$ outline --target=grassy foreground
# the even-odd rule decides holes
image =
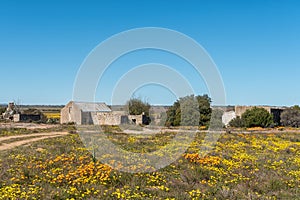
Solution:
[[[0,152],[0,199],[299,199],[300,195],[300,133],[280,133],[222,134],[214,150],[204,157],[200,157],[197,152],[205,133],[199,133],[187,152],[174,163],[156,172],[150,173],[138,173],[134,174],[116,171],[96,160],[83,145],[77,134],[72,134],[62,137],[35,142],[28,146],[23,146]],[[110,139],[115,143],[123,146],[128,150],[139,152],[147,152],[152,151],[168,143],[173,138],[173,133],[168,133],[146,139],[120,134],[109,134]]]

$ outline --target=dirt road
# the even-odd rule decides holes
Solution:
[[[46,129],[58,127],[60,126],[57,124],[44,124],[28,123],[16,123],[10,122],[12,123],[0,123],[0,128],[25,128],[30,130],[39,129]]]
[[[5,150],[11,149],[15,147],[41,140],[51,138],[63,136],[64,136],[70,133],[67,132],[51,132],[47,133],[38,133],[34,134],[18,135],[12,136],[0,137],[0,151]],[[12,141],[15,139],[17,139],[17,141]],[[5,143],[5,141],[7,141],[9,142]],[[31,137],[28,139],[26,138]],[[35,138],[30,138],[33,137]],[[9,141],[7,140],[11,140]]]

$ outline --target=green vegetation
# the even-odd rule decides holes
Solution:
[[[232,127],[244,127],[243,121],[240,116],[237,116],[237,117],[233,119],[229,122],[229,126]]]
[[[254,127],[260,127],[264,128],[269,127],[273,124],[273,117],[266,109],[262,108],[254,107],[254,108],[247,110],[242,114],[241,118],[238,117],[232,120],[229,124],[234,127],[245,127],[249,128]]]
[[[300,107],[298,106],[294,106],[285,110],[281,113],[281,121],[282,125],[292,127],[300,127]]]
[[[186,126],[208,126],[210,121],[212,111],[210,107],[211,99],[206,95],[200,96],[188,95],[190,96],[183,97],[179,99],[168,109],[167,114],[166,126],[177,126],[181,125]]]
[[[224,126],[224,124],[222,122],[222,116],[224,112],[222,110],[218,109],[214,110],[212,110],[210,123],[209,126],[212,130],[222,129]]]
[[[139,115],[143,113],[147,116],[149,116],[149,112],[150,108],[151,107],[149,103],[145,102],[138,98],[134,98],[130,99],[127,103],[129,111],[129,114],[132,115]]]
[[[95,160],[89,151],[84,147],[77,134],[71,134],[63,137],[48,139],[5,151],[0,151],[0,199],[180,199],[297,199],[300,195],[300,134],[283,132],[266,134],[258,132],[250,134],[237,133],[223,134],[212,151],[204,157],[200,157],[199,150],[202,144],[205,133],[198,133],[195,140],[185,153],[176,161],[170,165],[155,172],[149,173],[138,173],[134,174],[122,172],[113,169],[99,160]],[[107,134],[110,140],[131,152],[151,152],[171,142],[174,133],[166,133],[147,138],[141,138],[137,136],[122,134]]]
[[[268,127],[273,124],[273,116],[268,111],[263,108],[259,108],[255,107],[254,108],[247,110],[242,114],[242,118],[244,126],[248,128],[253,127],[261,127],[265,128]]]

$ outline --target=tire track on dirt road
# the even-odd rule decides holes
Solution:
[[[3,137],[0,137],[0,142],[8,140],[15,139],[24,138],[24,140],[20,140],[7,143],[3,142],[4,143],[0,144],[0,151],[7,150],[17,147],[22,145],[27,144],[41,140],[51,138],[59,137],[64,136],[70,134],[67,132],[51,132],[49,133],[39,133],[33,134],[19,135]],[[28,137],[34,137],[36,138],[25,139]]]

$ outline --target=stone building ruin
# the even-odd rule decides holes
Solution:
[[[20,109],[14,102],[9,102],[6,110],[3,114],[2,112],[2,118],[6,120],[9,120],[15,122],[26,122],[41,121],[42,118],[41,113],[37,113],[33,112],[26,113],[26,109],[25,111]]]
[[[144,124],[146,116],[142,114],[140,115],[130,115],[125,111],[112,111],[110,107],[108,107],[105,103],[101,102],[82,102],[70,101],[61,111],[61,123],[74,123],[78,125],[109,125],[132,124]]]
[[[6,110],[3,114],[2,112],[2,118],[5,119],[13,120],[14,119],[14,115],[18,113],[19,113],[18,108],[16,107],[14,102],[9,102]]]
[[[237,117],[237,116],[241,117],[243,113],[247,110],[251,109],[255,107],[259,108],[263,108],[273,115],[273,120],[276,126],[281,125],[281,113],[286,109],[285,107],[267,106],[242,106],[238,105],[234,107],[234,112],[232,111],[224,112],[222,119],[223,123],[227,126],[231,120]]]

